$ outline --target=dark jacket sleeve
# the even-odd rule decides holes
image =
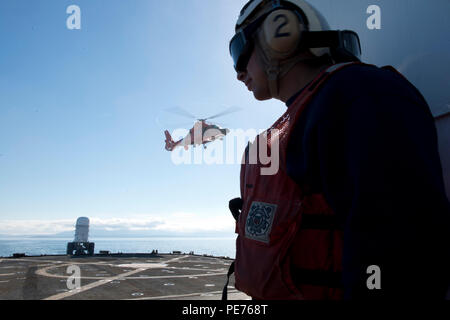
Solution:
[[[318,154],[323,191],[336,212],[343,217],[344,229],[343,277],[346,298],[397,298],[442,297],[447,286],[447,256],[450,251],[449,205],[445,194],[434,122],[426,103],[408,84],[390,71],[383,71],[383,83],[375,82],[359,89],[358,94],[343,103],[339,110],[334,110],[324,117],[318,126]],[[380,268],[381,290],[369,290],[367,286],[368,272],[367,268],[373,264]],[[341,116],[333,116],[333,112],[340,112]]]
[[[294,179],[304,179],[321,191],[342,222],[344,230],[343,275],[345,299],[383,298],[402,299],[443,298],[448,285],[448,256],[450,252],[450,207],[445,194],[434,120],[425,101],[411,84],[392,71],[377,69],[351,76],[351,72],[325,90],[314,101],[313,108],[302,125],[303,130],[300,157],[297,156],[298,169],[292,169],[292,156],[287,162]],[[368,267],[375,265],[380,268],[381,289],[368,290],[367,283],[369,276]]]

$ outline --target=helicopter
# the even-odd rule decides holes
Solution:
[[[174,108],[167,110],[167,111],[191,118],[196,119],[196,121],[185,137],[177,141],[173,140],[168,130],[165,130],[165,149],[168,151],[172,151],[178,147],[184,147],[185,150],[188,150],[190,145],[194,147],[201,145],[206,149],[207,148],[206,144],[210,143],[216,140],[222,140],[231,131],[226,128],[222,128],[217,125],[206,122],[209,120],[217,118],[240,110],[241,108],[231,107],[224,111],[207,118],[202,119],[198,119],[187,111],[181,108]]]

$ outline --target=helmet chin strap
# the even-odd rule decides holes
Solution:
[[[266,76],[267,74],[268,83],[271,95],[274,98],[279,98],[279,85],[280,71],[280,67],[278,61],[272,61],[266,69]]]
[[[270,93],[273,98],[279,98],[279,82],[281,70],[280,61],[273,59],[269,59],[264,51],[259,44],[255,44],[255,49],[261,66],[265,72],[267,77]]]
[[[317,60],[317,57],[310,57],[306,58],[300,55],[295,56],[281,61],[276,59],[269,59],[263,49],[258,45],[256,45],[255,48],[262,64],[262,66],[266,73],[269,87],[270,93],[273,98],[279,98],[279,81],[296,65],[301,62]]]

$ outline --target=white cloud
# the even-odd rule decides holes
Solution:
[[[54,234],[62,232],[74,230],[74,226],[75,222],[72,220],[4,220],[0,222],[0,234],[9,235],[47,235]]]
[[[224,231],[234,231],[234,221],[231,215],[203,215],[185,212],[177,212],[162,216],[148,215],[131,215],[125,218],[120,217],[102,218],[90,217],[90,228],[95,230],[139,232],[146,231],[191,232]],[[69,232],[74,231],[75,227],[76,218],[74,219],[44,220],[0,220],[0,234],[9,236],[20,235],[51,235],[63,232]]]
[[[213,215],[199,215],[188,213],[179,212],[171,215],[166,219],[159,225],[155,227],[155,230],[173,231],[177,232],[200,231],[227,231],[233,228],[234,224],[234,221],[231,215],[223,215],[219,216]]]

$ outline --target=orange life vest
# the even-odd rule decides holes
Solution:
[[[246,149],[241,170],[241,195],[243,202],[242,209],[236,224],[237,239],[236,246],[236,256],[234,268],[236,289],[246,293],[255,299],[285,300],[290,299],[341,299],[343,295],[341,279],[342,263],[343,231],[334,213],[321,194],[311,194],[306,187],[300,187],[286,173],[286,152],[290,135],[301,114],[323,83],[336,72],[354,63],[335,65],[324,71],[309,84],[289,107],[285,114],[281,117],[267,130],[257,137],[254,143],[265,141],[269,155],[275,139],[279,141],[279,171],[272,175],[261,175],[261,169],[269,167],[258,161],[252,164],[249,160],[249,151],[252,147]]]

